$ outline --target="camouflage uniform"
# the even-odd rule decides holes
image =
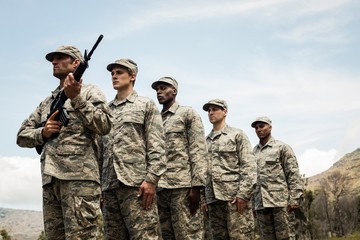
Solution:
[[[98,153],[97,144],[94,139],[109,132],[111,127],[111,117],[105,98],[100,89],[92,85],[84,85],[79,95],[73,99],[65,102],[64,107],[69,115],[70,121],[66,127],[62,127],[58,137],[47,140],[44,146],[41,157],[41,166],[43,190],[43,209],[46,239],[96,239],[97,223],[100,212],[100,196],[101,192],[98,162]],[[51,95],[41,102],[34,112],[22,124],[17,136],[17,144],[22,147],[35,147],[44,144],[44,140],[42,136],[42,130],[50,111],[50,106],[60,89],[58,87]]]
[[[254,221],[251,206],[251,195],[256,183],[256,164],[251,149],[251,145],[245,133],[241,130],[226,125],[222,130],[216,132],[212,131],[206,138],[208,150],[207,160],[209,161],[209,166],[206,189],[206,200],[209,210],[210,225],[213,239],[254,239]],[[249,205],[245,213],[241,214],[237,211],[236,205],[229,203],[236,197],[247,200]]]
[[[148,98],[140,96],[134,90],[127,98],[122,101],[115,99],[109,103],[110,108],[113,112],[114,120],[114,125],[110,133],[104,137],[104,160],[102,174],[102,186],[104,201],[103,211],[104,217],[105,234],[107,239],[161,239],[160,227],[156,199],[153,206],[150,210],[144,210],[141,205],[141,199],[136,198],[140,185],[144,181],[156,184],[166,169],[165,146],[161,116],[154,102]]]
[[[180,106],[176,101],[168,110],[162,113],[164,128],[166,134],[167,152],[167,170],[161,177],[159,181],[159,186],[161,189],[158,193],[158,204],[162,234],[164,239],[204,239],[203,222],[203,216],[199,209],[195,215],[191,216],[188,205],[187,196],[191,187],[198,186],[205,187],[205,180],[207,164],[205,157],[206,151],[206,147],[203,124],[199,115],[191,107]]]
[[[265,145],[258,144],[254,147],[253,151],[255,155],[258,167],[258,173],[257,186],[254,195],[254,201],[258,225],[261,236],[261,239],[295,239],[295,234],[292,224],[294,216],[294,212],[288,213],[286,209],[288,205],[301,205],[301,201],[303,197],[304,192],[303,182],[300,175],[296,157],[291,147],[286,144],[271,137]]]

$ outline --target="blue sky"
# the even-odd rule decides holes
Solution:
[[[360,147],[358,137],[360,133],[360,75],[359,18],[360,2],[356,0],[316,0],[310,1],[264,0],[222,1],[203,0],[159,1],[76,1],[14,0],[2,5],[0,11],[1,41],[0,76],[1,82],[0,109],[2,113],[0,120],[2,137],[0,141],[0,207],[6,207],[41,210],[41,188],[39,158],[34,149],[21,149],[16,144],[16,135],[21,123],[58,84],[58,80],[52,76],[52,65],[44,59],[46,54],[61,45],[75,45],[82,51],[91,48],[99,35],[103,34],[104,38],[93,55],[89,68],[83,76],[84,82],[100,86],[109,101],[116,95],[112,88],[110,75],[105,66],[119,58],[131,58],[139,65],[139,73],[135,87],[138,93],[156,100],[155,93],[150,86],[152,82],[165,75],[176,77],[179,83],[178,102],[194,107],[201,115],[207,133],[212,129],[202,108],[203,103],[213,98],[224,98],[229,104],[228,124],[245,130],[253,146],[257,143],[257,138],[250,124],[258,116],[266,115],[273,119],[273,136],[291,145],[298,157],[301,173],[311,176],[327,169],[342,156]]]

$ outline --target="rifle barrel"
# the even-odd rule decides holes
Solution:
[[[96,48],[97,48],[98,44],[100,43],[103,38],[103,37],[102,33],[98,38],[96,42],[91,50],[87,56],[87,60],[90,60],[91,56]]]

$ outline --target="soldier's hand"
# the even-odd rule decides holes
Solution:
[[[138,198],[142,197],[142,207],[147,210],[149,210],[152,206],[153,203],[156,190],[156,186],[153,184],[145,181],[144,180],[139,188],[139,191],[137,195]]]
[[[64,84],[63,89],[66,96],[70,99],[72,99],[79,95],[81,91],[82,85],[82,78],[78,83],[75,79],[73,75],[73,73],[69,73],[65,80],[64,79]]]
[[[297,205],[293,204],[295,205],[288,205],[287,207],[287,211],[290,212],[291,212],[300,207],[301,206]]]
[[[201,206],[201,207],[204,212],[208,212],[208,205],[206,203],[202,203]]]
[[[236,204],[237,208],[237,211],[241,214],[243,214],[246,210],[248,201],[242,199],[238,197],[235,197],[233,201],[230,203],[235,204]]]
[[[60,132],[61,127],[62,125],[60,121],[55,120],[56,117],[59,113],[59,109],[52,114],[45,124],[45,125],[42,131],[42,135],[44,139],[52,138],[51,137],[52,135]]]
[[[201,201],[200,195],[200,191],[201,187],[198,187],[196,186],[189,189],[187,196],[188,205],[190,210],[190,214],[193,215],[194,215],[199,208],[200,204],[200,199]]]

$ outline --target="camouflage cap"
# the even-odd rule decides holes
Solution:
[[[138,73],[138,69],[137,65],[133,60],[129,59],[120,59],[118,60],[117,60],[113,63],[112,63],[107,66],[107,70],[111,72],[114,67],[118,67],[120,66],[125,67],[129,69],[134,73],[136,74]]]
[[[55,54],[61,53],[64,54],[68,55],[75,59],[79,59],[80,61],[84,61],[84,59],[81,53],[76,47],[72,46],[63,46],[65,45],[58,47],[55,51],[48,53],[45,57],[48,61],[52,62]]]
[[[166,76],[167,77],[163,77],[156,81],[152,83],[151,87],[156,90],[156,86],[160,83],[165,83],[169,84],[175,88],[177,91],[178,87],[178,84],[175,78],[170,77]]]
[[[203,109],[204,111],[208,111],[208,110],[210,106],[211,105],[215,105],[220,107],[224,109],[228,109],[228,106],[226,101],[221,99],[214,99],[207,102],[207,103],[203,105]]]
[[[254,128],[257,122],[261,122],[269,124],[271,127],[271,123],[272,123],[271,119],[265,116],[260,117],[256,118],[256,120],[251,124],[251,128],[252,127]]]

